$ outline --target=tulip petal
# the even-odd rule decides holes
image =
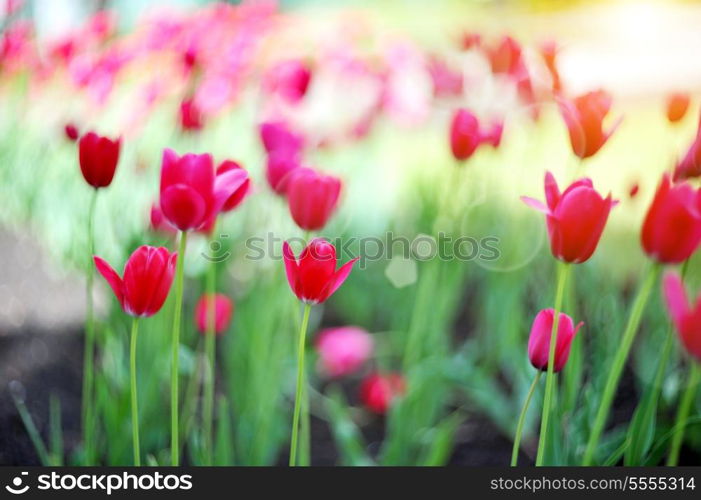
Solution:
[[[297,260],[287,241],[283,242],[283,256],[287,280],[293,292],[299,297],[297,290],[298,274],[299,269]]]
[[[97,269],[111,287],[117,299],[122,307],[124,306],[124,292],[123,281],[115,270],[103,259],[94,255],[93,259]]]
[[[185,184],[177,184],[168,187],[161,192],[160,203],[163,214],[174,226],[181,230],[195,229],[202,225],[206,220],[207,210],[207,206],[205,201],[196,190]]]
[[[358,258],[353,259],[342,266],[335,272],[330,281],[325,292],[324,297],[322,301],[328,299],[343,283],[349,275],[355,262],[359,260],[359,256]]]
[[[560,198],[560,193],[558,185],[556,180],[553,174],[548,170],[545,175],[544,187],[547,206],[549,207],[550,211],[554,211]]]
[[[236,194],[240,189],[244,188],[249,182],[248,174],[246,170],[240,168],[236,168],[219,173],[215,178],[214,189],[214,197],[215,201],[211,210],[213,215],[222,210],[227,205],[234,205],[229,208],[234,208],[243,198],[244,192],[240,197]],[[236,203],[228,203],[231,197],[237,197],[231,201]]]
[[[541,201],[530,197],[524,196],[519,197],[524,203],[530,207],[535,209],[547,215],[550,214],[550,209],[544,205]]]
[[[671,272],[665,274],[663,281],[663,290],[668,309],[673,320],[678,329],[683,319],[688,313],[689,309],[686,292],[682,281],[678,274]]]

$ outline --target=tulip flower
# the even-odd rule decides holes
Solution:
[[[532,365],[542,371],[547,371],[551,334],[553,329],[554,309],[544,309],[535,318],[531,329],[528,346],[528,355]],[[583,323],[581,322],[575,326],[572,318],[563,313],[559,314],[557,337],[555,351],[554,372],[558,373],[565,365],[568,359],[572,342]]]
[[[561,106],[561,111],[569,133],[572,149],[575,155],[582,159],[589,158],[598,152],[608,140],[620,123],[620,119],[606,131],[603,130],[603,121],[609,112],[611,105],[611,96],[602,90],[598,90],[580,96],[571,101],[562,101]]]
[[[178,387],[179,341],[183,291],[183,263],[187,239],[187,231],[213,228],[217,214],[227,206],[233,207],[242,199],[248,179],[246,171],[227,164],[215,174],[212,157],[208,154],[189,154],[179,157],[171,149],[165,149],[163,155],[160,188],[160,207],[166,221],[181,231],[179,246],[180,257],[176,270],[176,294],[172,336],[171,387],[171,462],[175,467],[179,462]]]
[[[361,328],[352,326],[329,328],[321,331],[316,342],[316,346],[319,357],[321,371],[333,378],[348,375],[358,370],[367,359],[371,356],[373,348],[373,341],[371,335]]]
[[[282,151],[278,152],[274,152],[268,155],[266,166],[266,180],[273,191],[277,194],[283,196],[286,194],[288,182],[293,174],[300,166],[300,162],[296,155]]]
[[[299,300],[312,305],[323,303],[339,288],[349,275],[353,265],[359,259],[356,258],[348,262],[336,270],[336,250],[332,244],[321,238],[314,238],[297,259],[286,241],[283,246],[283,254],[288,282],[292,290]]]
[[[581,263],[586,261],[591,257],[597,246],[608,218],[611,209],[617,202],[612,200],[610,193],[605,199],[595,190],[590,179],[584,178],[574,182],[561,194],[556,181],[551,172],[546,172],[545,181],[545,195],[547,202],[547,206],[537,200],[527,197],[521,198],[527,205],[540,211],[546,215],[546,221],[552,252],[555,258],[568,263]]]
[[[690,96],[686,93],[680,93],[676,92],[668,96],[666,104],[666,115],[669,122],[674,123],[681,121],[686,114],[690,105]]]
[[[341,285],[347,278],[354,264],[358,259],[353,259],[336,270],[336,251],[333,245],[321,238],[315,238],[310,242],[297,259],[286,241],[283,245],[283,256],[286,274],[290,287],[299,300],[305,303],[303,316],[298,339],[296,392],[292,426],[292,437],[290,447],[290,466],[297,465],[298,437],[301,408],[301,402],[305,377],[304,356],[305,340],[309,317],[312,305],[321,303],[328,299]]]
[[[701,190],[695,189],[686,182],[672,185],[669,175],[665,174],[657,190],[654,198],[649,208],[642,227],[641,238],[643,248],[650,257],[659,262],[667,264],[681,263],[689,258],[698,247],[701,240]]]
[[[555,322],[555,309],[546,309],[539,312],[535,318],[531,328],[528,346],[528,355],[532,365],[538,370],[529,390],[520,415],[513,445],[511,466],[517,465],[518,455],[525,417],[542,372],[548,371],[555,373],[561,371],[568,359],[572,342],[583,323],[581,322],[575,327],[572,319],[564,313],[559,313]],[[553,362],[553,368],[549,370],[549,360],[552,356]],[[551,350],[551,340],[555,338],[555,348]],[[548,411],[549,405],[544,403],[543,412]]]
[[[72,123],[67,123],[64,127],[64,133],[66,137],[70,142],[74,142],[78,141],[79,137],[79,132],[76,126]]]
[[[365,378],[361,384],[360,391],[360,398],[363,404],[370,410],[378,414],[385,414],[398,397],[402,396],[406,390],[406,383],[404,377],[397,373],[382,374],[378,373],[373,373]]]
[[[304,147],[304,138],[291,130],[284,123],[272,121],[261,123],[259,130],[262,143],[265,149],[268,154],[275,152],[282,152],[294,155],[299,155]]]
[[[287,60],[277,64],[264,76],[263,83],[263,87],[268,93],[277,95],[286,101],[293,104],[299,102],[305,95],[309,86],[312,74],[310,69],[301,60]]]
[[[522,49],[520,45],[516,40],[509,36],[504,36],[495,47],[488,49],[486,53],[492,68],[493,74],[506,74],[513,75],[519,73],[522,65],[524,64],[522,58]]]
[[[223,160],[216,169],[216,176],[222,176],[228,172],[234,172],[238,184],[225,201],[222,206],[221,211],[226,212],[233,210],[241,204],[241,203],[250,192],[250,180],[247,172],[238,162],[231,160]]]
[[[204,126],[204,121],[203,116],[198,106],[192,98],[189,98],[182,101],[179,110],[179,123],[182,130],[187,132],[200,131]]]
[[[476,116],[468,110],[461,108],[454,113],[451,123],[450,132],[450,142],[452,153],[456,160],[461,161],[469,159],[474,153],[482,142],[482,136],[480,131],[479,122]]]
[[[673,272],[670,272],[665,275],[663,283],[663,288],[666,304],[671,317],[683,345],[689,354],[701,362],[701,296],[696,298],[693,304],[690,305],[687,296],[683,283],[679,275]]]
[[[213,325],[213,332],[219,335],[223,334],[228,328],[232,317],[234,306],[233,302],[226,295],[220,294],[208,295],[206,294],[201,296],[196,305],[195,312],[195,322],[199,332],[203,334],[207,334],[208,325],[210,320],[208,315],[212,315],[214,320]]]
[[[93,132],[88,132],[79,140],[79,160],[81,171],[87,183],[96,189],[109,186],[113,179],[119,158],[121,142],[121,138],[114,140],[104,137],[99,136]]]
[[[125,263],[123,279],[103,258],[95,256],[94,260],[96,268],[109,284],[125,313],[135,317],[150,317],[160,310],[169,292],[173,279],[177,254],[169,252],[166,248],[160,247],[140,246]]]
[[[311,169],[305,168],[296,170],[286,185],[289,210],[294,221],[300,228],[309,231],[315,231],[323,228],[336,209],[341,189],[341,180],[333,176],[321,174]]]
[[[681,397],[677,413],[675,426],[667,462],[668,467],[677,465],[687,421],[701,377],[701,325],[701,296],[697,297],[690,306],[682,279],[675,273],[670,272],[664,277],[663,288],[666,304],[673,322],[678,333],[682,344],[694,360],[691,365],[687,386]]]
[[[125,265],[122,278],[102,257],[94,256],[95,266],[111,287],[123,310],[133,317],[130,344],[130,383],[132,430],[134,465],[140,465],[140,457],[136,371],[136,350],[138,330],[138,318],[155,315],[161,308],[166,299],[173,281],[177,255],[162,247],[141,246],[133,252]]]
[[[170,223],[182,231],[197,229],[205,224],[229,203],[238,199],[248,182],[246,170],[226,167],[215,174],[212,157],[208,154],[189,154],[179,157],[171,149],[166,149],[163,154],[160,189],[160,206],[164,216]]]

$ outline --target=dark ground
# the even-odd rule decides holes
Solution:
[[[52,393],[60,399],[65,446],[68,454],[78,445],[80,436],[82,344],[81,331],[69,330],[59,332],[21,331],[0,332],[0,420],[0,465],[40,465],[39,460],[10,395],[10,382],[19,381],[26,396],[26,404],[43,437],[47,439],[49,424],[49,400]],[[450,465],[477,466],[501,466],[509,464],[512,444],[493,425],[487,417],[474,413],[458,430],[456,444],[450,461]],[[312,456],[314,465],[336,465],[337,453],[328,423],[315,417],[312,421]],[[628,373],[623,379],[613,414],[614,422],[623,422],[629,419],[635,407],[634,378]],[[378,417],[362,430],[370,450],[378,448],[383,435],[383,419]],[[684,450],[681,463],[698,463],[698,456],[692,456],[690,450]],[[532,464],[532,460],[522,454],[518,463],[523,465]]]

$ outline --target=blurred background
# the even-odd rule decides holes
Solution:
[[[573,464],[581,454],[600,389],[645,259],[638,243],[640,222],[662,172],[674,166],[697,135],[701,78],[701,3],[694,1],[566,0],[384,1],[261,1],[239,2],[103,0],[1,0],[0,31],[0,464],[38,464],[42,459],[26,430],[28,418],[63,463],[80,463],[80,399],[87,243],[84,230],[91,191],[80,176],[76,144],[67,137],[66,127],[124,138],[115,182],[100,195],[96,222],[96,251],[118,269],[136,246],[144,243],[173,245],[168,236],[152,230],[148,214],[157,197],[161,150],[204,152],[239,161],[253,177],[253,194],[220,225],[216,248],[205,237],[193,238],[188,249],[185,328],[181,361],[185,403],[196,422],[203,361],[192,317],[210,252],[231,255],[219,269],[218,284],[236,303],[233,325],[217,344],[217,461],[222,464],[285,464],[293,379],[294,302],[279,259],[249,260],[245,239],[273,234],[282,239],[303,235],[289,218],[285,201],[275,196],[265,181],[266,158],[258,128],[264,121],[283,120],[305,137],[304,163],[341,177],[345,187],[338,212],[321,234],[330,238],[403,236],[409,239],[436,232],[498,240],[499,258],[440,262],[390,255],[367,262],[325,306],[314,308],[311,330],[356,324],[373,334],[375,354],[359,372],[339,380],[312,369],[312,464],[420,464],[507,465],[518,413],[534,373],[525,352],[532,316],[553,303],[554,267],[542,218],[518,200],[522,194],[542,199],[543,172],[551,170],[562,186],[580,174],[590,176],[598,190],[619,199],[595,257],[577,268],[568,314],[586,323],[562,382],[560,453],[552,462]],[[100,279],[94,292],[100,324],[97,376],[101,462],[120,465],[130,460],[126,360],[128,322]],[[140,368],[143,441],[152,463],[160,463],[167,444],[169,302],[162,313],[144,322],[139,358],[153,360]],[[601,461],[621,447],[632,411],[652,379],[668,320],[656,292],[622,383]],[[573,154],[559,102],[599,88],[611,93],[613,104],[604,128],[623,120],[599,153],[581,163]],[[450,153],[449,119],[457,107],[470,108],[483,122],[505,124],[499,148],[481,148],[460,167]],[[365,376],[376,371],[403,375],[407,394],[384,416],[365,409],[358,388]],[[670,430],[684,365],[678,355],[667,369],[657,425],[646,461],[656,464],[664,448],[654,444]],[[692,106],[681,121],[670,124],[665,115],[666,97],[675,92],[690,93]],[[517,79],[498,62],[506,36],[517,42],[523,73]],[[697,464],[701,453],[699,426],[688,431],[681,463]],[[522,464],[533,461],[539,412],[529,412]],[[284,75],[289,62],[304,68],[307,80],[290,95]],[[188,463],[199,463],[197,432],[185,429]],[[697,287],[701,268],[691,263],[690,286]],[[312,334],[307,353],[314,369],[317,355]],[[355,243],[340,259],[364,255]],[[410,363],[406,352],[414,337],[420,339]],[[440,286],[421,285],[437,275]]]

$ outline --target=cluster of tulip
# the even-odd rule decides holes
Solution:
[[[543,465],[553,395],[556,390],[554,374],[565,368],[573,341],[583,323],[575,324],[571,317],[562,312],[563,298],[571,264],[580,264],[590,259],[597,247],[611,210],[618,202],[597,193],[589,177],[573,181],[562,194],[553,175],[545,172],[545,204],[529,197],[522,198],[526,204],[545,214],[552,255],[560,262],[554,308],[541,311],[533,321],[528,346],[528,355],[533,366],[538,370],[524,405],[517,430],[511,463],[516,466],[523,423],[528,406],[542,371],[547,372],[547,376],[536,465]],[[638,329],[644,308],[663,265],[686,264],[701,243],[701,190],[692,187],[684,178],[692,177],[697,164],[698,134],[687,154],[674,169],[675,182],[669,172],[664,174],[645,217],[641,232],[641,246],[653,262],[632,306],[628,322],[612,364],[583,458],[583,465],[592,465],[595,461],[595,454],[627,359]],[[563,116],[568,127],[573,153],[583,160],[599,151],[613,131],[602,132],[602,122],[611,106],[610,98],[602,92],[594,92],[576,99],[569,105],[563,106]],[[672,319],[688,352],[699,361],[699,329],[693,326],[696,313],[689,308],[681,278],[671,271],[665,278],[664,289]],[[684,427],[699,380],[697,363],[692,365],[688,389],[679,407],[676,432],[669,452],[668,463],[676,466]],[[668,103],[668,120],[672,122],[682,119],[689,105],[688,96],[672,95]],[[669,355],[669,347],[660,363],[663,371]]]
[[[183,265],[188,232],[197,231],[212,235],[219,216],[236,208],[249,193],[250,184],[247,172],[236,162],[226,159],[215,169],[210,154],[187,154],[180,157],[169,148],[163,151],[159,202],[150,210],[153,229],[179,233],[178,251],[144,245],[136,249],[125,263],[123,277],[99,256],[93,256],[95,266],[110,286],[124,312],[133,317],[130,354],[131,395],[134,463],[140,466],[139,421],[136,373],[136,350],[139,318],[152,316],[160,311],[175,279],[176,306],[173,319],[172,340],[171,412],[172,434],[171,450],[173,466],[179,464],[178,425],[178,369],[181,310],[183,298]],[[322,229],[335,210],[341,189],[341,179],[298,165],[299,140],[281,124],[266,123],[261,126],[261,140],[271,156],[287,163],[285,175],[279,175],[274,162],[269,162],[268,179],[272,190],[287,198],[291,216],[299,227],[308,232]],[[289,465],[305,464],[298,460],[298,436],[301,416],[305,394],[305,349],[307,328],[311,307],[327,300],[346,280],[357,258],[336,269],[336,248],[323,238],[313,238],[297,258],[286,241],[283,246],[285,270],[290,287],[298,299],[305,304],[299,339],[297,382]],[[342,327],[320,331],[317,344],[322,370],[333,378],[355,372],[372,354],[372,340],[368,333],[356,327]],[[98,190],[110,186],[118,162],[121,139],[114,140],[89,132],[78,140],[80,168],[87,183],[95,189],[90,213],[89,238],[92,239],[92,222]],[[211,374],[208,394],[205,400],[205,425],[210,425],[205,434],[211,439],[212,381],[214,377],[213,337],[227,330],[233,313],[233,301],[212,289],[201,297],[195,308],[195,317],[198,330],[206,335]],[[361,385],[361,398],[372,411],[384,413],[395,396],[403,392],[403,378],[396,374],[371,373]],[[92,305],[90,301],[86,343],[85,386],[84,390],[85,406],[86,453],[90,453],[94,424],[91,408],[94,347],[94,328]],[[88,286],[92,288],[91,273]]]
[[[148,426],[138,403],[145,400],[144,368],[137,382],[138,329],[153,325],[140,319],[158,315],[168,322],[170,350],[159,350],[170,364],[170,464],[180,464],[185,437],[204,454],[186,448],[197,463],[214,464],[215,433],[226,426],[225,419],[215,418],[215,380],[233,369],[217,371],[217,341],[258,335],[258,318],[230,336],[224,335],[242,315],[275,316],[270,331],[292,322],[297,330],[294,388],[281,387],[283,377],[251,381],[240,377],[229,389],[238,394],[250,383],[254,399],[262,389],[295,394],[287,433],[235,425],[258,440],[262,434],[282,435],[263,459],[245,456],[240,463],[273,463],[289,437],[289,465],[310,464],[311,415],[318,400],[333,408],[338,401],[317,389],[307,364],[307,345],[314,343],[318,371],[327,381],[358,375],[357,399],[372,413],[386,416],[386,444],[378,454],[380,464],[447,462],[453,424],[454,400],[430,377],[452,368],[452,340],[433,342],[441,335],[454,333],[446,324],[455,318],[443,310],[452,269],[465,264],[434,260],[421,269],[412,300],[382,301],[382,316],[404,316],[409,321],[383,321],[397,338],[369,334],[369,321],[348,314],[325,314],[344,326],[322,328],[308,343],[313,307],[324,303],[347,281],[357,257],[337,267],[337,248],[320,235],[337,229],[329,224],[341,202],[345,176],[311,168],[310,164],[325,164],[323,153],[335,147],[344,154],[388,118],[392,136],[399,136],[396,125],[411,127],[439,121],[447,158],[452,153],[455,175],[472,175],[484,149],[496,160],[510,141],[511,110],[525,110],[528,126],[540,127],[553,103],[558,126],[564,125],[577,166],[565,188],[550,170],[544,171],[544,201],[523,196],[525,204],[545,214],[546,231],[557,269],[554,303],[539,304],[534,318],[528,301],[526,324],[533,320],[527,345],[519,335],[517,345],[536,370],[520,414],[508,405],[512,419],[501,427],[506,434],[516,429],[511,463],[516,466],[532,400],[545,373],[536,466],[558,463],[550,454],[558,429],[560,380],[572,366],[578,337],[595,337],[597,320],[574,300],[575,265],[590,261],[611,218],[621,211],[611,194],[603,195],[582,172],[616,132],[621,120],[608,124],[613,98],[603,89],[570,96],[558,70],[559,46],[549,41],[532,52],[509,35],[490,40],[467,32],[446,58],[429,54],[409,43],[378,44],[371,56],[344,40],[304,45],[339,47],[328,51],[280,50],[268,35],[274,30],[287,43],[279,13],[272,2],[244,2],[240,5],[217,4],[193,10],[190,16],[167,11],[154,16],[129,35],[117,36],[114,17],[102,11],[74,32],[38,50],[29,25],[18,21],[1,34],[0,67],[3,77],[27,71],[31,87],[66,81],[90,97],[90,105],[106,108],[127,75],[136,80],[136,104],[119,128],[125,134],[114,140],[91,131],[91,120],[66,110],[59,118],[72,155],[74,142],[82,175],[93,191],[88,212],[87,236],[89,257],[82,410],[83,464],[101,463],[106,433],[98,418],[99,373],[106,357],[99,339],[108,328],[96,320],[92,296],[95,268],[104,279],[131,322],[129,350],[129,401],[134,465],[140,465],[153,445],[139,433]],[[701,174],[701,123],[694,141],[679,161],[662,176],[641,228],[641,247],[652,263],[633,302],[624,331],[600,387],[591,380],[599,405],[584,426],[587,443],[571,455],[585,465],[603,463],[603,434],[647,304],[664,268],[682,264],[681,273],[669,269],[661,281],[669,315],[685,349],[697,361],[701,361],[701,299],[690,305],[685,280],[689,261],[701,242],[701,191],[692,184]],[[236,135],[248,135],[262,146],[260,161],[215,160],[213,154],[179,154],[170,148],[162,150],[158,198],[144,200],[150,208],[150,228],[166,246],[139,246],[126,261],[121,274],[95,252],[95,222],[100,192],[112,184],[124,143],[135,146],[138,165],[152,163],[137,140],[161,102],[189,150],[217,151],[207,134],[233,115],[246,116],[253,101],[255,118],[241,125]],[[288,210],[291,230],[303,233],[306,246],[295,254],[290,233],[282,244],[282,263],[273,269],[282,282],[284,275],[297,302],[250,309],[218,282],[220,262],[204,257],[204,291],[189,304],[185,268],[192,264],[192,233],[214,244],[226,214],[256,202],[252,183],[259,163],[268,194]],[[191,438],[189,420],[200,400],[181,390],[188,329],[182,322],[189,315],[202,336],[197,361],[203,363],[200,427]],[[428,202],[435,232],[456,229],[455,221],[467,213],[457,189],[470,183],[451,177],[447,192]],[[667,461],[676,465],[701,376],[700,364],[693,362],[680,398]],[[656,382],[639,406],[627,432],[631,436],[655,417],[661,384]],[[512,108],[473,102],[482,81],[513,99]],[[668,122],[683,122],[691,105],[688,94],[673,94],[667,105]],[[668,334],[654,378],[661,381],[673,353],[674,337]],[[274,404],[238,405],[253,420],[279,408]],[[331,424],[338,442],[349,437],[355,418]],[[144,66],[157,66],[171,77],[140,80]],[[241,349],[252,365],[268,362],[255,356],[271,347],[262,339],[257,352]],[[401,370],[392,369],[395,353],[403,349]],[[480,291],[490,298],[500,293],[484,285]],[[149,242],[139,226],[135,242]],[[272,361],[286,367],[286,351]],[[180,148],[170,137],[157,142]],[[296,40],[300,34],[295,25],[288,38]],[[347,180],[368,183],[362,174]],[[585,389],[582,377],[574,389]],[[524,371],[532,372],[523,355]],[[581,305],[593,299],[582,294]],[[355,311],[366,308],[359,299]],[[157,397],[149,405],[163,406]]]

